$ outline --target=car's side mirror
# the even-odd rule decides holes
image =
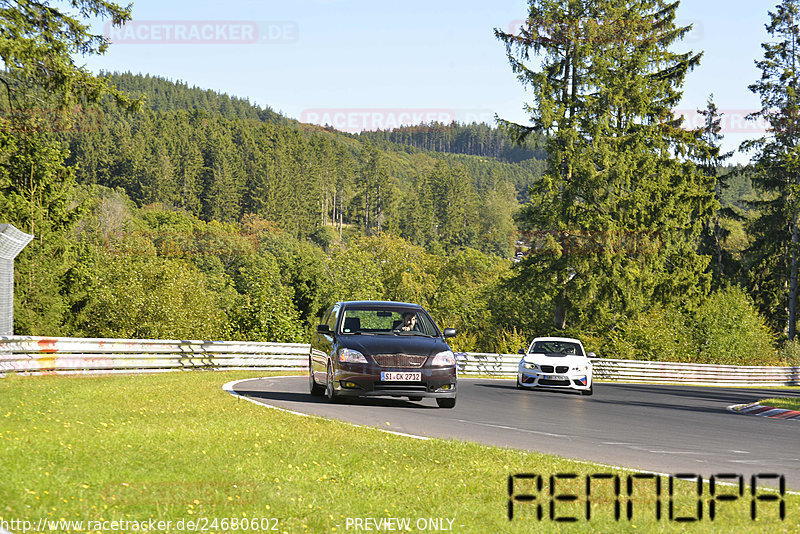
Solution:
[[[526,353],[525,349],[519,349],[518,352],[518,354],[524,354]]]
[[[588,352],[587,354],[587,358],[595,358],[597,357],[596,353],[592,352]]]
[[[453,337],[457,335],[457,330],[454,328],[445,328],[443,332],[443,337],[446,338]]]
[[[331,333],[330,327],[326,324],[321,324],[319,325],[318,325],[316,330],[318,334],[323,334],[330,335]]]

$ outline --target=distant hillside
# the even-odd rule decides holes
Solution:
[[[531,137],[521,147],[511,141],[503,131],[483,123],[461,124],[454,122],[450,124],[433,123],[428,125],[408,126],[385,131],[363,132],[359,136],[382,146],[386,143],[402,144],[423,150],[490,157],[500,160],[514,163],[531,159],[545,160],[546,154],[540,137]]]
[[[79,182],[123,189],[138,206],[156,203],[188,212],[204,221],[238,221],[252,213],[301,238],[311,238],[326,242],[345,233],[373,234],[381,231],[399,235],[425,247],[470,248],[509,257],[517,230],[512,219],[519,200],[541,173],[541,162],[533,158],[517,164],[486,157],[424,151],[386,141],[373,143],[365,136],[356,136],[302,124],[241,99],[150,76],[117,74],[109,75],[119,88],[147,99],[142,112],[126,115],[109,102],[103,104],[103,117],[95,129],[64,134],[70,153],[68,163],[74,167]]]
[[[146,101],[145,106],[150,109],[161,111],[202,109],[229,119],[257,119],[265,122],[288,123],[289,121],[268,107],[264,108],[252,104],[249,100],[231,96],[208,89],[202,89],[188,84],[182,81],[172,81],[156,76],[117,72],[113,73],[104,73],[119,89],[135,96],[145,95]]]

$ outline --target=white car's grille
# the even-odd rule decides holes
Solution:
[[[559,366],[545,365],[541,365],[540,367],[543,373],[557,373],[561,374],[566,373],[570,370],[568,366]]]

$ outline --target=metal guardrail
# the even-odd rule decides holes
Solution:
[[[186,340],[143,340],[76,338],[52,338],[25,336],[0,336],[0,377],[5,373],[43,374],[86,374],[103,373],[160,372],[185,369],[228,369],[276,371],[296,371],[306,369],[309,350],[309,344]],[[800,367],[769,367],[693,364],[669,362],[606,359],[593,359],[595,380],[637,383],[774,386],[779,385],[800,385]],[[514,377],[521,356],[517,354],[479,353],[456,353],[459,372],[474,375]]]
[[[790,367],[772,367],[701,364],[655,361],[607,359],[593,358],[593,379],[600,381],[642,383],[713,385],[750,385],[767,386],[800,385],[800,366]],[[521,355],[512,354],[462,353],[458,357],[460,371],[464,373],[497,376],[515,376]]]
[[[495,376],[512,376],[516,375],[519,362],[522,356],[518,354],[474,353],[456,353],[456,357],[459,369],[461,373]]]
[[[680,363],[674,362],[598,359],[593,361],[595,379],[603,381],[649,383],[716,385],[747,385],[770,386],[800,385],[800,366],[788,367],[770,367]]]
[[[309,349],[308,344],[183,340],[144,340],[77,338],[52,338],[25,336],[0,336],[0,374],[9,372],[58,374],[122,372],[154,372],[185,369],[253,369],[274,371],[295,370],[306,365]]]

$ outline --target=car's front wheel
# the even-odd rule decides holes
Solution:
[[[593,394],[593,386],[590,386],[589,388],[585,390],[581,390],[581,394],[585,396],[589,396]]]
[[[329,361],[327,368],[327,381],[325,391],[325,396],[329,402],[338,402],[338,396],[334,388],[333,369],[331,364]]]
[[[454,408],[456,404],[456,398],[455,397],[451,398],[437,398],[436,400],[438,407],[443,408]]]

